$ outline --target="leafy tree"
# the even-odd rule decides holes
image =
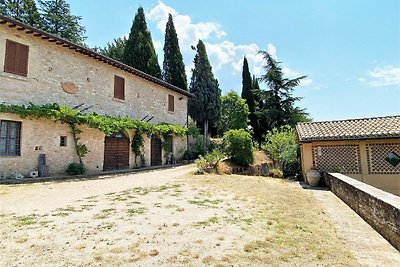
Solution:
[[[194,69],[192,69],[192,74],[190,86],[190,92],[194,94],[194,98],[189,99],[188,108],[189,115],[197,122],[203,123],[204,139],[206,140],[210,121],[214,125],[218,120],[220,114],[221,98],[220,100],[221,91],[219,88],[218,82],[214,77],[210,63],[207,55],[205,45],[200,39],[196,50],[197,52],[194,59]]]
[[[264,51],[260,51],[266,62],[265,68],[267,72],[259,79],[267,84],[269,90],[258,90],[256,93],[263,102],[263,106],[256,113],[260,123],[260,130],[263,134],[273,129],[273,128],[282,126],[287,124],[294,126],[297,122],[297,118],[306,117],[307,113],[302,109],[295,106],[295,102],[301,98],[292,96],[294,88],[299,85],[300,81],[307,76],[302,76],[292,79],[284,78],[283,75],[282,68],[277,61]]]
[[[252,142],[250,133],[243,129],[237,130],[230,130],[224,134],[223,139],[224,148],[226,153],[234,163],[244,166],[250,164],[254,162],[254,158]]]
[[[249,110],[248,106],[243,98],[242,98],[235,92],[231,91],[226,95],[221,97],[221,115],[219,120],[218,127],[221,134],[229,130],[234,129],[246,129],[248,124],[247,125],[248,120]]]
[[[37,28],[41,28],[42,24],[42,20],[34,0],[0,0],[0,14],[5,15],[32,26]]]
[[[157,78],[161,78],[161,70],[158,61],[157,55],[155,51],[150,32],[147,27],[144,11],[142,7],[139,7],[134,19],[129,36],[127,43],[125,47],[123,58],[123,63],[142,71]]]
[[[128,40],[124,37],[119,37],[121,38],[117,38],[111,43],[107,43],[106,47],[105,47],[101,49],[97,49],[100,53],[106,56],[121,62],[123,62],[123,60],[124,52],[127,41]]]
[[[185,66],[183,62],[183,58],[180,51],[177,34],[174,26],[173,19],[171,14],[169,14],[168,21],[166,25],[165,36],[164,49],[163,47],[164,55],[163,68],[162,77],[165,81],[182,89],[187,90],[187,79],[185,71]]]
[[[41,13],[43,18],[43,30],[60,37],[68,40],[74,43],[82,44],[86,38],[84,36],[85,32],[85,28],[80,24],[82,17],[80,16],[72,15],[69,4],[64,0],[50,0],[44,1],[40,0]]]
[[[289,175],[293,175],[299,171],[299,158],[298,153],[299,147],[297,141],[297,135],[294,129],[288,125],[279,128],[275,128],[267,133],[265,137],[265,142],[263,142],[262,147],[264,149],[268,152],[273,161],[276,163],[279,168],[283,170],[285,176]]]

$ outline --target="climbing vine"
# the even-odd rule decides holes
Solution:
[[[134,153],[135,159],[135,164],[137,168],[137,157],[142,155],[142,151],[144,147],[144,140],[140,131],[136,129],[135,134],[132,139],[131,146],[132,152]]]
[[[135,155],[135,163],[137,156],[140,156],[144,145],[143,139],[141,135],[144,133],[149,135],[154,134],[165,137],[170,135],[185,136],[188,132],[187,128],[179,125],[164,124],[155,125],[139,120],[135,120],[129,117],[99,115],[95,113],[85,114],[80,113],[78,110],[56,104],[36,105],[32,103],[28,105],[7,105],[0,102],[0,113],[11,113],[16,114],[23,118],[27,117],[42,118],[69,124],[72,130],[77,154],[81,164],[83,158],[89,151],[84,144],[79,143],[79,135],[82,131],[76,126],[81,125],[86,125],[91,128],[99,130],[109,136],[117,132],[122,132],[126,133],[130,130],[136,130],[131,145],[132,150]]]

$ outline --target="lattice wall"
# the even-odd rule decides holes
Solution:
[[[361,167],[360,152],[359,145],[324,145],[322,146],[312,146],[313,165],[316,169],[331,172],[340,172],[346,174],[361,174]]]
[[[400,174],[400,163],[395,167],[385,160],[385,159],[390,152],[394,152],[398,155],[400,155],[400,143],[383,143],[379,144],[367,144],[367,154],[368,174]]]

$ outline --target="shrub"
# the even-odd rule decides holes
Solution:
[[[243,129],[237,130],[231,130],[225,133],[223,137],[224,150],[233,163],[244,166],[253,163],[254,161],[253,149],[251,136],[248,132]]]
[[[84,174],[86,170],[83,164],[74,162],[69,164],[66,170],[66,173],[70,175],[77,175]]]
[[[282,170],[281,170],[277,168],[271,168],[270,170],[269,168],[268,175],[268,176],[276,178],[282,178],[284,177],[283,174]]]
[[[207,153],[207,149],[204,144],[202,137],[197,137],[195,143],[193,144],[184,152],[183,157],[184,160],[193,160],[199,158],[200,155],[204,155]]]
[[[282,169],[285,176],[293,175],[299,172],[300,167],[298,153],[299,147],[297,143],[296,135],[295,131],[292,127],[288,126],[283,126],[279,128],[275,128],[267,133],[265,137],[265,141],[262,145],[262,148],[266,150],[269,154],[273,161]]]
[[[196,167],[197,167],[200,173],[204,173],[205,169],[208,168],[212,168],[215,170],[216,170],[219,162],[224,158],[224,154],[220,151],[219,150],[215,150],[210,153],[206,154],[204,157],[200,155],[199,159],[195,160]]]

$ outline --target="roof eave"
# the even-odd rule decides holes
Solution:
[[[110,58],[100,54],[90,49],[77,44],[71,42],[67,40],[31,26],[26,24],[3,15],[0,15],[0,25],[7,24],[12,24],[8,27],[18,27],[17,30],[24,31],[28,34],[33,34],[37,37],[41,37],[42,39],[46,39],[50,42],[53,42],[57,45],[61,45],[64,47],[71,49],[105,63],[116,67],[140,77],[146,80],[150,81],[166,88],[177,92],[191,98],[195,96],[191,93],[182,89],[150,75]]]

